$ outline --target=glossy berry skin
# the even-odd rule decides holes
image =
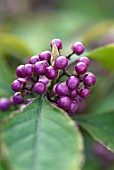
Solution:
[[[48,65],[47,61],[38,61],[40,62],[36,62],[34,65],[34,69],[33,67],[34,72],[38,75],[44,75],[46,72],[46,68]]]
[[[78,90],[69,90],[69,97],[72,98],[76,98],[78,95]]]
[[[36,92],[38,94],[44,94],[46,91],[46,84],[43,82],[39,81],[36,83],[35,84],[33,88],[34,92]]]
[[[68,111],[70,107],[71,103],[71,101],[69,97],[65,96],[61,97],[60,97],[58,101],[58,106],[66,111]]]
[[[52,49],[53,42],[57,47],[58,49],[62,49],[62,41],[59,39],[53,39],[50,44],[50,45]]]
[[[16,72],[17,77],[23,78],[24,76],[25,78],[24,71],[24,65],[21,65],[17,67]]]
[[[39,61],[40,61],[39,56],[35,55],[36,56],[32,56],[29,60],[29,64],[34,64]]]
[[[69,92],[68,89],[67,85],[63,83],[59,83],[61,84],[56,85],[55,90],[58,95],[62,96],[66,96],[68,93]]]
[[[80,62],[76,64],[75,67],[75,71],[79,74],[84,74],[87,70],[87,66],[84,62]]]
[[[12,90],[16,92],[20,91],[23,86],[23,82],[22,82],[18,80],[14,80],[11,85]]]
[[[75,42],[72,46],[72,48],[73,52],[77,54],[77,55],[81,55],[84,51],[84,45],[80,42]]]
[[[77,88],[78,87],[80,83],[78,78],[74,76],[72,76],[68,78],[66,82],[67,85],[69,89],[73,90]]]
[[[72,100],[70,106],[69,110],[68,111],[69,113],[73,113],[76,112],[77,108],[78,110],[78,103],[76,101]]]
[[[90,87],[90,86],[94,86],[96,82],[96,76],[95,78],[94,74],[90,73],[86,73],[83,78],[84,85]]]
[[[61,56],[57,58],[56,59],[54,63],[54,66],[58,69],[65,69],[68,65],[68,59],[66,57],[62,56]]]
[[[8,109],[10,105],[10,101],[6,98],[1,98],[0,101],[0,111],[4,111],[8,110]]]
[[[87,68],[90,64],[90,60],[86,57],[80,57],[78,60],[78,62],[84,62],[87,66]]]
[[[87,87],[83,87],[79,92],[80,97],[85,98],[89,97],[90,95],[90,89]]]
[[[58,74],[58,70],[53,66],[50,66],[46,68],[46,76],[48,79],[52,79],[52,80],[56,78],[57,78]]]
[[[18,92],[14,94],[13,99],[14,104],[19,104],[23,103],[24,99],[21,93],[19,92]]]
[[[31,64],[25,64],[24,69],[24,75],[27,76],[32,76],[33,74],[33,65]]]
[[[49,51],[43,51],[45,52],[41,52],[39,56],[39,58],[41,61],[46,60],[46,61],[50,61],[51,57],[51,52]]]

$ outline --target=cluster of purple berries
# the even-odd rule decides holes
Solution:
[[[58,102],[58,106],[63,109],[69,113],[73,113],[77,110],[79,103],[79,98],[86,98],[90,96],[90,88],[88,87],[94,86],[96,82],[96,77],[91,73],[90,72],[86,73],[88,67],[90,63],[90,60],[86,57],[80,57],[78,60],[76,65],[75,66],[75,70],[76,74],[77,75],[68,77],[68,78],[65,83],[60,83],[56,85],[55,90],[56,92],[59,96]]]
[[[65,83],[58,83],[59,77],[62,71],[63,73],[67,70],[68,63],[68,59],[74,54],[81,55],[84,51],[84,45],[80,42],[75,42],[72,46],[73,53],[66,57],[65,56],[61,56],[60,53],[60,49],[62,49],[62,41],[59,39],[55,39],[51,41],[50,45],[53,51],[53,48],[54,44],[57,48],[59,54],[56,58],[55,56],[53,64],[51,61],[52,57],[53,57],[51,52],[50,51],[46,51],[42,52],[37,56],[37,55],[31,57],[28,64],[18,66],[16,70],[16,73],[17,79],[13,81],[11,85],[12,89],[16,92],[13,96],[12,98],[13,104],[20,104],[25,103],[27,104],[33,101],[33,96],[31,99],[27,99],[24,103],[25,97],[27,95],[31,95],[32,97],[34,93],[35,93],[39,95],[46,94],[47,97],[51,102],[53,97],[54,101],[57,105],[57,106],[69,113],[73,113],[77,110],[79,101],[78,102],[78,97],[85,98],[86,98],[90,95],[90,91],[89,87],[94,85],[96,83],[96,79],[94,75],[91,73],[86,73],[87,69],[87,68],[90,64],[90,60],[86,57],[80,57],[77,62],[75,66],[75,71],[76,75],[68,75],[68,78]],[[8,98],[6,103],[6,99],[0,99],[0,110],[4,111],[8,109],[10,105]],[[51,91],[54,87],[56,83],[55,92],[56,92],[54,97],[48,95],[51,94]],[[82,87],[82,83],[83,81],[83,85]]]

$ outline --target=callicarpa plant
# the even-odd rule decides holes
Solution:
[[[76,112],[77,109],[79,105],[79,98],[84,98],[84,99],[90,96],[90,87],[95,85],[96,81],[96,78],[93,73],[87,72],[88,66],[90,65],[90,61],[87,57],[83,56],[79,58],[76,62],[77,62],[74,68],[74,72],[70,74],[67,71],[69,60],[73,54],[81,55],[84,51],[84,45],[80,42],[75,42],[71,47],[73,52],[67,56],[61,56],[60,53],[60,49],[62,49],[62,41],[59,39],[53,39],[50,44],[52,50],[52,54],[50,51],[46,51],[42,52],[38,55],[33,56],[29,59],[29,63],[28,63],[24,65],[19,65],[16,70],[16,74],[17,78],[12,82],[11,86],[12,90],[16,92],[12,97],[11,99],[3,98],[0,99],[0,110],[2,111],[6,111],[12,105],[18,104],[22,104],[23,103],[25,105],[21,105],[20,109],[25,108],[23,107],[34,101],[37,98],[33,98],[34,94],[35,93],[39,95],[44,95],[51,103],[60,108],[70,115]],[[67,78],[65,82],[61,83],[59,83],[60,77],[65,76],[66,74]],[[31,98],[26,99],[27,94],[31,96]]]
[[[84,52],[85,48],[82,42],[76,42],[71,45],[71,53],[67,55],[62,54],[63,42],[59,39],[55,39],[50,42],[51,51],[44,51],[37,55],[32,56],[28,61],[28,63],[19,65],[16,69],[16,79],[11,84],[11,88],[15,93],[9,98],[4,97],[0,99],[0,170],[73,170],[83,170],[83,166],[85,162],[84,149],[86,143],[91,145],[89,139],[85,136],[89,133],[96,141],[101,143],[111,150],[114,150],[114,136],[111,130],[114,121],[113,117],[110,117],[111,114],[94,114],[92,115],[84,114],[80,117],[80,110],[84,109],[82,102],[86,101],[89,97],[93,95],[94,88],[92,88],[96,83],[96,76],[87,69],[92,66],[90,61],[91,55],[95,55],[98,51],[92,51],[85,56]],[[98,142],[93,148],[94,154],[99,154],[98,149],[102,147]],[[90,103],[89,107],[91,107]]]

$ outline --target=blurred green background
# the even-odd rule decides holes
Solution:
[[[12,81],[15,77],[15,70],[16,66],[22,63],[26,62],[31,55],[39,54],[43,50],[49,50],[50,48],[49,44],[51,40],[55,38],[59,38],[63,41],[64,47],[62,52],[65,56],[71,50],[70,47],[72,42],[80,40],[85,44],[87,52],[98,47],[111,43],[114,43],[114,0],[47,0],[0,0],[0,97],[10,97],[13,93],[11,90],[10,85]],[[92,65],[89,71],[93,71],[97,77],[97,83],[96,87],[92,89],[92,95],[86,102],[84,109],[78,111],[80,114],[87,113],[100,113],[114,110],[114,103],[113,105],[114,97],[114,68],[110,71],[109,67],[105,68],[99,61],[92,61]],[[108,151],[102,145],[96,144],[86,132],[82,132],[85,138],[85,150],[86,160],[84,165],[83,170],[99,170],[103,169],[110,170],[114,170],[114,155]],[[111,61],[113,64],[114,60],[113,54],[111,57]],[[108,61],[108,55],[110,56],[110,53],[106,55]],[[96,152],[100,150],[100,153]]]

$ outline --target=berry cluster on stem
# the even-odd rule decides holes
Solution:
[[[83,98],[84,99],[90,96],[90,87],[95,85],[96,81],[96,77],[92,73],[88,72],[87,71],[89,64],[90,66],[90,61],[87,57],[83,56],[79,57],[74,68],[75,74],[69,74],[67,71],[69,60],[72,56],[73,54],[80,55],[84,52],[84,45],[80,42],[76,42],[71,46],[72,51],[73,52],[66,57],[60,55],[60,49],[62,49],[63,44],[61,40],[59,39],[55,39],[51,41],[50,46],[53,51],[53,49],[54,45],[56,47],[52,53],[49,51],[44,51],[42,52],[38,55],[32,56],[27,64],[18,66],[16,70],[16,74],[17,78],[12,82],[11,87],[14,92],[15,90],[15,94],[12,97],[12,101],[6,98],[1,98],[0,101],[0,109],[1,111],[5,111],[13,104],[23,104],[23,102],[25,106],[35,100],[34,96],[34,92],[35,93],[39,95],[45,94],[48,100],[65,111],[70,114],[74,113],[78,109],[79,103],[79,98]],[[67,78],[66,82],[60,83],[59,82],[60,78],[66,74]],[[57,53],[58,56],[54,56],[53,53]],[[26,99],[27,94],[30,98]],[[53,61],[52,63],[52,59],[53,57]]]

